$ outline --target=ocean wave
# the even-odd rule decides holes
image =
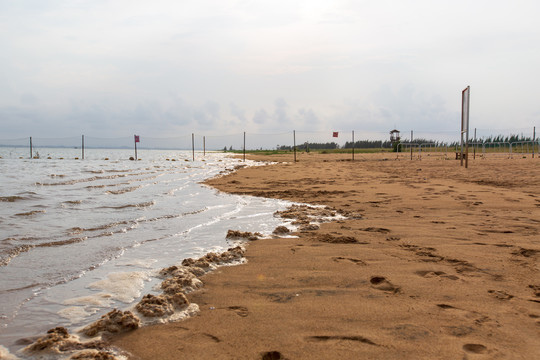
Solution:
[[[71,200],[69,201],[65,201],[62,203],[66,204],[70,204],[75,205],[80,204],[84,201],[82,200]]]
[[[9,264],[11,260],[20,254],[28,251],[35,247],[33,246],[35,245],[22,245],[8,250],[5,255],[3,255],[0,259],[0,267],[5,266]]]
[[[131,208],[139,208],[150,207],[154,205],[155,205],[156,202],[152,200],[147,202],[133,204],[129,204],[117,206],[104,206],[99,208],[102,208],[120,209]]]
[[[71,244],[78,243],[85,241],[88,237],[82,237],[78,238],[71,238],[66,240],[54,241],[35,245],[35,247],[51,247],[67,245]]]
[[[68,233],[73,235],[75,234],[79,234],[86,231],[90,232],[108,229],[116,226],[123,225],[134,224],[137,222],[131,221],[117,221],[119,222],[114,222],[89,228],[74,227],[68,230]]]
[[[46,211],[44,210],[34,210],[29,212],[19,213],[15,214],[15,216],[31,216],[42,213],[46,213]]]
[[[88,178],[74,179],[60,182],[48,183],[36,182],[35,185],[46,186],[70,185],[71,185],[84,182],[91,182],[101,180],[106,180],[129,176],[132,174],[117,174],[115,175],[99,176],[95,176]]]
[[[142,187],[143,186],[132,186],[134,187],[130,187],[117,190],[110,190],[106,191],[107,194],[111,194],[116,195],[134,191]]]
[[[28,198],[26,197],[14,195],[15,196],[4,196],[0,197],[0,202],[13,202],[23,200],[27,200]]]

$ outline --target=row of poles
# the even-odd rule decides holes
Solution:
[[[293,130],[293,142],[294,162],[297,162],[296,130]],[[134,159],[138,161],[137,145],[140,141],[140,137],[138,135],[134,135],[134,149],[135,155]],[[243,132],[243,160],[245,163],[246,157],[246,132]],[[355,134],[352,130],[352,160],[355,161]],[[81,142],[81,158],[84,159],[85,148],[85,144],[84,135],[82,135]],[[193,132],[192,135],[192,160],[195,161],[195,137]],[[468,158],[468,140],[466,143],[467,149],[464,155],[463,151],[462,149],[461,158],[462,163],[463,165],[463,160]],[[30,158],[33,158],[33,148],[32,137],[30,137]],[[207,155],[206,154],[206,145],[205,136],[203,136],[203,156]],[[533,127],[533,143],[536,138],[536,127]],[[412,129],[410,133],[411,139],[411,144],[414,140],[414,133]],[[413,148],[411,145],[410,150],[410,159],[413,160]],[[474,130],[474,141],[476,144],[476,127]],[[536,152],[533,145],[532,154],[533,159]],[[474,160],[476,156],[476,149],[477,148],[473,147],[474,151]]]

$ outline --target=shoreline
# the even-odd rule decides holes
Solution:
[[[356,162],[345,161],[344,155],[302,155],[299,162],[237,169],[234,173],[208,180],[204,183],[229,193],[269,197],[328,206],[346,212],[351,218],[322,224],[319,229],[297,232],[298,238],[280,238],[252,241],[247,248],[247,263],[241,266],[224,267],[203,276],[204,287],[186,296],[201,308],[199,315],[181,322],[146,327],[109,338],[110,343],[130,353],[137,359],[174,359],[186,353],[192,358],[263,358],[285,359],[353,357],[382,358],[531,358],[532,354],[540,354],[538,339],[540,324],[540,292],[538,258],[540,247],[538,236],[540,189],[532,179],[518,182],[511,176],[517,169],[526,175],[539,175],[540,171],[521,159],[505,162],[511,169],[503,172],[489,160],[467,172],[452,161],[430,159],[408,162],[373,156],[364,156]],[[280,161],[275,157],[249,156],[254,160]]]
[[[247,264],[221,269],[204,277],[205,287],[189,297],[201,307],[201,314],[184,322],[146,328],[116,337],[112,342],[140,359],[172,359],[188,353],[190,358],[247,359],[262,358],[289,359],[354,357],[395,359],[412,358],[474,359],[503,358],[532,358],[540,354],[540,298],[539,269],[540,241],[538,237],[540,188],[534,181],[540,171],[532,159],[476,160],[467,171],[452,160],[395,161],[387,157],[365,156],[357,162],[343,161],[342,156],[303,155],[299,162],[240,169],[232,174],[206,182],[220,190],[240,194],[273,197],[313,204],[325,205],[354,214],[353,218],[324,224],[317,230],[297,233],[298,239],[268,239],[251,242],[246,253]]]

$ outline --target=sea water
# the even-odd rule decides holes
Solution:
[[[159,269],[180,263],[184,258],[201,256],[210,251],[220,252],[235,244],[225,238],[228,229],[270,234],[275,227],[283,224],[283,220],[273,216],[275,211],[284,209],[291,204],[285,201],[225,194],[199,183],[205,179],[216,176],[242,165],[256,165],[249,161],[243,162],[221,153],[196,154],[193,162],[192,152],[180,151],[150,150],[139,151],[139,161],[130,161],[133,151],[126,150],[96,149],[88,150],[83,161],[79,149],[42,149],[38,159],[29,159],[28,149],[0,148],[0,282],[0,343],[12,352],[22,347],[20,339],[38,336],[55,326],[64,326],[72,331],[94,321],[113,308],[126,309],[136,303],[145,293],[152,293],[159,282],[156,276]]]

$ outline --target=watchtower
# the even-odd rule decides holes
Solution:
[[[394,129],[390,131],[390,140],[392,144],[397,143],[400,141],[400,131],[396,129]]]

